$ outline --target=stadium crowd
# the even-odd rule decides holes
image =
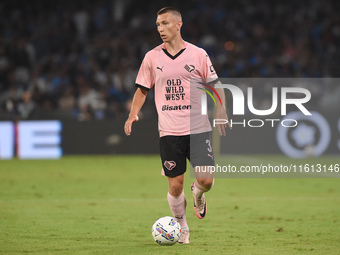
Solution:
[[[95,120],[126,117],[135,88],[134,84],[137,72],[143,57],[146,52],[161,43],[155,24],[157,9],[170,4],[165,1],[143,1],[143,5],[137,1],[128,0],[70,1],[44,1],[34,0],[23,2],[14,0],[0,2],[0,119],[39,119],[57,118],[85,120]],[[184,25],[181,31],[185,40],[204,48],[210,56],[219,77],[308,77],[312,78],[331,77],[338,77],[340,73],[340,28],[339,3],[330,0],[318,1],[250,1],[246,0],[232,1],[172,1],[172,5],[178,6],[182,10]],[[325,94],[340,96],[333,87],[316,87],[312,93],[321,100]],[[152,92],[143,111],[145,115],[154,114]],[[255,100],[261,101],[264,95],[256,94]]]

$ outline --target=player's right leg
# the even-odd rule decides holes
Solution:
[[[178,242],[181,243],[189,243],[190,241],[190,237],[189,230],[186,219],[186,201],[185,196],[183,191],[184,179],[184,174],[174,177],[168,177],[169,189],[167,196],[168,202],[173,215],[178,221],[179,222],[181,226],[182,232],[181,236]]]
[[[181,238],[179,239],[178,243],[189,243],[189,230],[186,219],[186,201],[185,196],[183,190],[184,178],[184,174],[186,170],[186,154],[185,154],[187,142],[186,141],[188,137],[182,136],[165,136],[160,138],[160,151],[162,162],[164,175],[168,177],[168,182],[169,188],[167,196],[168,202],[173,215],[179,222],[181,226],[182,230]]]

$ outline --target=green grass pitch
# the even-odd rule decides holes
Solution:
[[[186,175],[185,190],[187,198],[187,218],[191,233],[191,241],[189,245],[160,246],[153,241],[151,234],[151,226],[157,218],[171,214],[166,198],[167,188],[167,179],[160,175],[160,160],[158,156],[68,156],[58,160],[20,160],[0,161],[0,254],[166,254],[332,254],[340,254],[340,179],[329,178],[217,178],[212,190],[206,194],[208,205],[208,213],[206,218],[202,220],[197,219],[193,211],[193,203],[190,190],[191,179],[189,171]],[[325,157],[307,160],[311,163],[322,160],[329,163],[339,163],[339,157]],[[275,156],[275,161],[290,161],[286,157]],[[264,162],[272,160],[270,156],[264,156],[260,159]],[[229,157],[231,163],[240,164],[240,156],[233,163],[233,157]]]

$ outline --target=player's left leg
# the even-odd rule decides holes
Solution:
[[[212,187],[214,182],[214,178],[196,178],[194,182],[191,186],[191,188],[194,200],[194,210],[196,215],[199,219],[203,219],[206,215],[207,211],[207,205],[204,193],[209,191]]]
[[[214,181],[214,172],[212,170],[215,166],[213,150],[212,145],[212,135],[210,131],[205,133],[191,135],[190,146],[190,159],[196,179],[191,186],[192,193],[194,198],[194,209],[195,213],[198,218],[202,219],[206,216],[207,210],[207,205],[204,193],[210,190],[213,185]]]

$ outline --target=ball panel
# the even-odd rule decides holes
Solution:
[[[181,234],[181,228],[179,223],[175,218],[168,216],[164,216],[155,221],[155,222],[152,227],[152,235],[154,239],[158,244],[163,245],[172,245],[176,243],[179,239]]]

